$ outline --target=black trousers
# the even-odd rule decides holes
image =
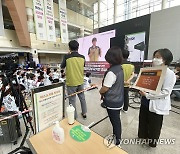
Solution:
[[[120,110],[115,110],[107,109],[108,115],[113,128],[113,133],[116,137],[116,145],[120,144],[121,134],[121,130],[122,132],[121,127],[120,114]]]
[[[141,104],[139,116],[139,120],[138,137],[141,138],[146,139],[150,139],[149,146],[154,147],[158,146],[157,145],[157,142],[159,138],[161,131],[163,120],[163,115],[159,115],[155,113],[149,111],[149,110],[146,106],[142,105]]]
[[[129,102],[129,87],[124,87],[124,103],[123,110],[126,111],[128,110]]]

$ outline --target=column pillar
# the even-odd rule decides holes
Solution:
[[[84,27],[83,25],[80,29],[80,36],[83,37],[84,37]]]
[[[100,0],[98,0],[98,29],[100,26]]]
[[[116,23],[117,19],[117,0],[114,0],[114,13],[113,22]]]
[[[165,9],[166,7],[167,0],[162,0],[161,10]]]
[[[33,9],[31,8],[26,8],[27,16],[28,30],[30,33],[35,33],[35,30],[33,16]]]

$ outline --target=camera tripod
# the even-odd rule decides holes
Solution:
[[[3,84],[4,88],[2,88],[2,90],[0,102],[0,109],[1,109],[3,98],[9,94],[12,94],[14,96],[16,104],[19,108],[19,112],[20,111],[28,110],[28,108],[22,93],[23,88],[21,86],[18,82],[15,76],[14,78],[11,76],[6,76],[5,79],[6,83]],[[32,119],[29,112],[25,112],[27,113],[22,114],[22,116],[26,130],[25,129],[25,133],[19,147],[9,153],[9,154],[13,154],[19,151],[20,150],[22,150],[26,152],[30,152],[30,149],[26,147],[23,146],[26,140],[28,134],[31,127],[31,129],[34,134],[34,129],[31,121]],[[9,85],[9,88],[6,92],[5,89],[7,85]],[[14,86],[13,81],[15,81],[15,85]],[[30,125],[30,129],[28,125],[28,123]],[[20,130],[20,127],[19,128]]]

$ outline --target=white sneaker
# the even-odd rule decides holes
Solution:
[[[116,146],[119,147],[121,149],[120,143],[119,145]]]

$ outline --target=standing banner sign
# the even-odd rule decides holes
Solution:
[[[59,0],[59,7],[60,21],[61,38],[61,42],[64,43],[68,43],[69,39],[68,40],[68,35],[67,20],[67,13],[66,4],[66,0]]]
[[[34,10],[35,28],[36,26],[36,35],[38,40],[47,40],[46,29],[45,21],[44,8],[43,0],[33,0]]]
[[[55,121],[61,121],[64,116],[64,84],[60,83],[56,84],[55,84],[48,86],[37,88],[32,91],[33,101],[33,106],[35,127],[36,133],[37,133],[51,126],[52,126]]]
[[[4,25],[3,21],[2,8],[2,2],[0,0],[0,36],[3,36],[4,34]]]
[[[44,0],[45,15],[46,23],[47,37],[48,41],[55,42],[56,42],[56,35],[55,30],[54,15],[53,0]]]

